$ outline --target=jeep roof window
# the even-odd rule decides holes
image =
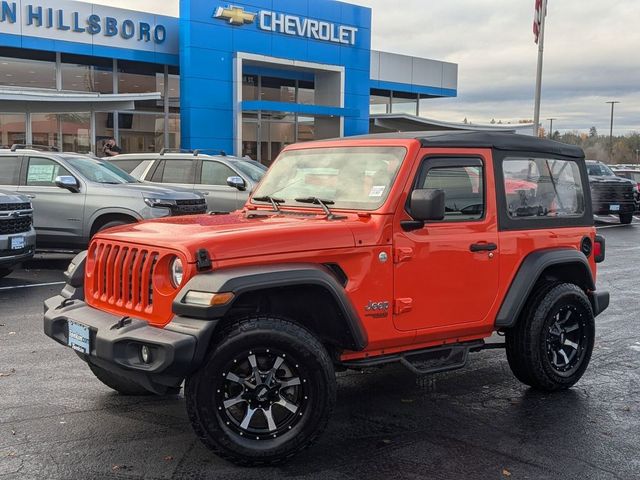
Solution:
[[[380,208],[386,200],[401,164],[407,152],[406,147],[337,147],[335,148],[314,148],[285,151],[272,166],[255,193],[255,197],[274,197],[282,199],[288,204],[310,205],[295,199],[306,199],[311,197],[331,200],[333,208],[371,211]],[[317,202],[313,208],[323,208]]]
[[[515,219],[529,217],[554,217],[583,216],[585,208],[584,196],[579,168],[576,162],[569,160],[534,158],[523,158],[509,157],[504,160],[503,167],[507,209],[509,217]]]
[[[96,160],[91,158],[79,156],[65,156],[64,158],[68,163],[72,167],[90,181],[103,184],[122,184],[139,183],[139,181],[108,161]]]

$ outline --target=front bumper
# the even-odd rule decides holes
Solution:
[[[164,328],[151,327],[146,321],[113,315],[93,308],[80,299],[69,298],[69,295],[59,295],[45,300],[44,333],[63,345],[68,346],[69,320],[89,327],[90,350],[88,354],[78,353],[86,361],[117,374],[134,382],[155,393],[164,393],[168,387],[178,387],[185,378],[199,367],[204,358],[217,322],[176,317]],[[141,345],[145,345],[151,350],[151,361],[145,364],[140,356]]]
[[[613,215],[633,213],[636,211],[636,207],[635,203],[627,203],[605,202],[602,203],[598,202],[594,202],[593,207],[593,213],[596,215],[606,215],[615,214]],[[619,206],[619,210],[611,210],[611,205],[615,205]]]
[[[5,235],[0,235],[0,267],[5,267],[12,266],[27,260],[33,257],[35,251],[36,239],[36,232],[32,227],[31,230],[27,232],[17,234]],[[11,237],[24,237],[25,241],[25,248],[18,250],[11,250]]]

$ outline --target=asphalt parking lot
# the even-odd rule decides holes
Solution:
[[[71,350],[62,348],[42,334],[42,300],[59,292],[68,257],[41,257],[0,282],[0,479],[140,478],[149,479],[272,479],[327,479],[502,478],[623,479],[640,478],[640,281],[640,221],[631,226],[623,226],[599,221],[599,230],[607,238],[607,259],[599,271],[599,288],[611,291],[612,305],[597,321],[598,332],[591,366],[581,381],[569,391],[551,395],[537,393],[520,384],[511,374],[503,350],[475,353],[466,369],[421,379],[398,367],[389,367],[373,372],[340,374],[337,407],[328,429],[317,444],[282,468],[240,469],[212,455],[195,437],[188,422],[182,396],[166,398],[129,398],[120,396],[101,384]]]

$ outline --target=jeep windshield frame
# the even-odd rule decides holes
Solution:
[[[273,164],[252,196],[251,203],[255,205],[253,198],[275,197],[284,200],[288,208],[293,207],[322,209],[322,205],[298,201],[299,199],[318,198],[331,202],[331,210],[376,211],[384,205],[395,182],[402,164],[407,157],[408,149],[404,146],[346,146],[285,150]]]

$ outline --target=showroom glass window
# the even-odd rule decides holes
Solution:
[[[56,89],[56,62],[55,53],[35,51],[24,49],[16,49],[3,47],[0,51],[0,86],[43,89]]]
[[[372,89],[370,97],[370,114],[386,114],[391,112],[391,92],[387,90],[382,90]]]
[[[26,114],[4,114],[0,113],[0,147],[9,147],[14,144],[19,143],[25,144],[26,126]]]
[[[86,92],[93,92],[109,94],[113,93],[113,60],[108,58],[88,57],[76,55],[61,54],[61,63],[62,90]]]
[[[296,80],[271,77],[265,76],[261,76],[261,88],[259,100],[292,103],[296,102]]]

